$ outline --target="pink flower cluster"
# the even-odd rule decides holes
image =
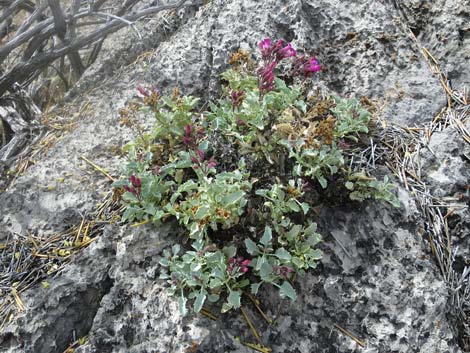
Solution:
[[[239,258],[231,257],[228,262],[228,266],[227,270],[230,275],[234,275],[238,273],[247,273],[249,270],[248,265],[250,264],[251,260],[245,259],[242,257],[237,257]]]
[[[158,94],[158,91],[153,86],[148,89],[146,89],[141,86],[138,86],[136,87],[140,94],[144,96],[145,97],[149,97],[153,94]]]
[[[272,91],[274,88],[274,80],[275,78],[274,73],[274,69],[276,66],[276,62],[274,61],[258,69],[259,83],[259,88],[261,92],[266,91]]]
[[[189,149],[194,149],[197,147],[197,143],[198,139],[202,137],[204,134],[204,128],[201,127],[195,130],[189,123],[185,127],[184,134],[182,140],[183,144]]]
[[[131,183],[132,186],[128,186],[128,185],[123,186],[124,190],[138,196],[141,192],[141,180],[137,177],[134,175],[132,175],[129,179]]]
[[[289,275],[289,274],[293,272],[293,269],[289,267],[285,266],[273,266],[273,270],[278,274],[283,277],[287,279]]]
[[[285,58],[294,57],[297,55],[296,50],[292,47],[291,43],[286,43],[284,39],[279,39],[272,45],[270,38],[266,38],[259,43],[258,46],[261,52],[263,60],[266,62],[278,62]]]
[[[315,57],[308,58],[304,55],[301,56],[295,59],[294,64],[294,75],[298,75],[302,74],[306,77],[309,77],[315,73],[321,70],[321,67]]]
[[[193,138],[191,136],[191,127],[188,123],[185,128],[185,134],[183,138],[183,143],[186,145],[190,144],[192,142]]]
[[[282,39],[277,40],[273,45],[270,38],[266,38],[259,42],[258,46],[262,56],[263,64],[257,71],[259,79],[259,87],[261,96],[265,92],[270,91],[274,89],[274,69],[279,62],[284,59],[294,57],[294,75],[302,74],[306,77],[310,77],[312,74],[321,70],[321,68],[315,57],[307,58],[303,55],[297,58],[297,53],[291,44]]]
[[[205,156],[204,152],[200,149],[197,149],[196,154],[196,155],[191,156],[191,161],[194,165],[193,167],[194,169],[201,168],[202,171],[206,174],[208,173],[210,169],[214,167],[218,164],[214,157],[212,156],[209,160],[205,160]]]
[[[232,90],[231,94],[232,108],[234,111],[236,107],[240,106],[243,101],[245,93],[241,90],[235,91],[236,90]]]

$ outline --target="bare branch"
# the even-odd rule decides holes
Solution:
[[[12,50],[23,44],[38,34],[43,30],[54,23],[52,19],[48,19],[43,21],[38,24],[33,28],[22,33],[11,40],[5,44],[0,48],[0,65]]]
[[[68,35],[67,42],[73,41],[76,37],[76,21],[74,16],[78,11],[82,0],[74,0],[71,7],[71,19],[69,23],[67,37]],[[74,71],[77,79],[82,75],[85,70],[85,66],[84,66],[79,54],[78,49],[71,52],[68,56]]]
[[[19,8],[21,4],[25,2],[27,0],[15,0],[10,6],[5,9],[3,13],[0,17],[0,23],[2,23],[7,19],[13,15]]]
[[[101,47],[102,41],[110,34],[141,18],[163,11],[177,9],[184,5],[189,0],[179,0],[169,4],[148,7],[131,13],[126,13],[140,0],[127,0],[115,14],[107,14],[102,11],[94,12],[89,10],[102,6],[106,1],[95,1],[89,9],[78,12],[81,4],[81,0],[74,0],[72,6],[66,14],[61,10],[59,0],[46,0],[54,15],[54,19],[46,19],[38,23],[32,28],[24,31],[0,48],[0,63],[8,56],[11,51],[29,40],[30,42],[23,55],[23,60],[9,69],[4,75],[0,76],[0,96],[12,87],[15,82],[21,83],[36,77],[35,73],[47,66],[57,59],[68,56],[71,64],[78,77],[84,70],[78,51],[83,48],[99,41],[91,54],[91,59],[95,58]],[[113,19],[88,34],[77,36],[76,29],[84,24],[76,21],[82,18],[105,15]],[[62,41],[45,52],[41,52],[46,47],[48,39],[57,34]]]
[[[47,8],[47,4],[45,0],[43,1],[42,1],[38,7],[34,9],[34,10],[26,21],[20,26],[15,35],[16,36],[17,36],[27,30],[32,24],[33,23],[38,20],[44,20],[45,18],[43,15],[44,10]]]
[[[66,39],[65,38],[67,27],[64,15],[62,9],[58,0],[48,0],[48,3],[53,15],[55,26],[56,33],[58,37],[62,40]]]
[[[92,11],[98,11],[101,7],[106,1],[107,0],[98,0],[94,2],[91,6]]]

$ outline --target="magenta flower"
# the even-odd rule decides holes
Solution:
[[[204,152],[202,150],[198,149],[197,152],[198,155],[201,162],[204,160]]]
[[[285,41],[284,39],[280,39],[276,41],[272,49],[272,52],[275,54],[279,51],[281,50],[285,43]]]
[[[140,198],[141,190],[141,180],[137,177],[135,175],[131,175],[129,179],[132,185],[133,186],[124,185],[123,188],[126,191],[135,195],[139,198]]]
[[[193,140],[193,138],[191,136],[191,127],[188,123],[185,128],[185,134],[182,139],[183,143],[186,145],[190,144]]]
[[[242,257],[235,258],[233,257],[229,259],[228,264],[227,272],[231,275],[235,275],[241,273],[243,274],[248,272],[249,268],[248,267],[251,262],[251,260],[245,259]]]
[[[274,80],[275,76],[273,71],[277,63],[273,61],[268,65],[259,69],[258,71],[259,79],[259,88],[261,92],[266,91],[272,91],[274,88]]]
[[[140,188],[141,186],[141,180],[137,177],[134,175],[133,174],[130,178],[131,184],[136,188]]]
[[[309,77],[315,73],[321,70],[321,67],[315,57],[310,57],[312,58],[307,59],[305,55],[296,58],[294,62],[294,70],[293,75],[296,76],[302,74],[306,77]]]
[[[321,67],[316,59],[317,58],[311,57],[306,64],[303,65],[303,71],[304,75],[308,77],[314,73],[320,71],[321,69]]]
[[[124,190],[133,194],[136,194],[136,189],[134,187],[130,187],[126,185],[124,185],[123,188]]]
[[[231,95],[232,106],[233,110],[243,102],[244,96],[244,92],[241,90],[237,90],[239,91],[232,90]]]
[[[270,38],[266,38],[259,42],[258,46],[262,55],[263,60],[267,60],[271,55],[272,52],[271,47],[271,40]]]
[[[280,39],[275,42],[273,46],[271,46],[271,41],[268,37],[259,43],[258,46],[262,55],[262,59],[266,62],[274,61],[278,62],[285,58],[296,56],[297,53],[290,43],[286,43],[285,39]]]
[[[137,89],[143,96],[148,97],[150,95],[148,91],[142,87],[141,86],[137,86]]]
[[[212,168],[216,166],[217,166],[218,163],[217,162],[214,158],[215,157],[210,157],[212,158],[208,161],[207,166],[208,169]]]
[[[344,150],[344,149],[348,149],[350,146],[350,145],[346,143],[342,138],[338,143],[338,147]]]
[[[279,61],[280,61],[285,58],[294,57],[297,55],[296,50],[292,47],[290,43],[288,43],[285,47],[276,52],[276,60]]]
[[[236,123],[238,126],[245,126],[246,124],[247,123],[243,120],[239,118],[237,118]]]
[[[291,272],[292,274],[293,270],[293,269],[289,267],[285,266],[273,266],[273,270],[279,275],[287,279]]]

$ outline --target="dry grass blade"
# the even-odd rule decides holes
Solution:
[[[420,155],[424,149],[436,156],[428,145],[433,133],[444,130],[450,127],[454,128],[463,140],[470,143],[470,138],[468,125],[470,107],[458,105],[464,100],[455,98],[460,96],[455,92],[445,89],[454,103],[436,117],[424,130],[406,129],[391,126],[381,132],[379,137],[382,141],[377,148],[376,157],[386,161],[386,165],[397,175],[404,186],[414,197],[416,202],[424,217],[427,236],[432,254],[435,259],[451,293],[450,301],[453,305],[453,310],[460,323],[460,333],[462,342],[470,349],[470,309],[470,297],[468,293],[470,277],[466,271],[459,273],[453,267],[456,249],[452,249],[451,234],[447,219],[452,212],[468,208],[466,204],[461,204],[456,198],[434,197],[429,188],[421,178],[421,162]],[[435,58],[429,58],[431,65],[435,65]],[[434,68],[434,72],[441,74],[438,70]]]
[[[261,341],[260,337],[251,320],[242,306],[241,305],[240,309],[244,318],[253,334],[255,338],[259,343]]]
[[[256,351],[263,353],[268,353],[272,352],[272,349],[269,347],[264,346],[260,344],[256,343],[242,342],[242,344]]]
[[[334,326],[341,332],[352,339],[353,340],[359,345],[362,347],[365,347],[365,343],[361,340],[354,336],[352,333],[345,329],[340,326],[341,325],[335,324]]]
[[[115,223],[123,212],[118,200],[113,199],[113,192],[109,192],[98,209],[92,214],[83,218],[80,224],[76,225],[61,233],[48,237],[32,234],[25,235],[11,234],[5,243],[0,248],[0,330],[18,314],[26,309],[21,297],[21,293],[45,281],[52,275],[57,273],[67,265],[74,254],[78,254],[82,249],[97,239],[107,224]]]
[[[90,160],[84,156],[80,156],[81,160],[82,159],[90,165],[96,170],[100,172],[110,180],[110,181],[115,182],[116,180],[116,179],[112,177],[109,173]]]

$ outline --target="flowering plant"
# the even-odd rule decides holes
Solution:
[[[294,277],[316,267],[323,254],[317,247],[321,240],[311,211],[319,193],[332,184],[338,188],[338,181],[344,181],[341,191],[349,194],[352,200],[364,200],[372,197],[398,205],[387,178],[383,183],[352,168],[347,168],[350,152],[360,141],[359,136],[369,132],[371,114],[355,100],[335,97],[305,99],[304,84],[321,70],[317,58],[299,54],[289,43],[281,39],[274,42],[267,38],[258,43],[261,59],[257,69],[246,52],[238,52],[229,60],[234,66],[222,75],[226,83],[223,98],[216,102],[210,102],[208,111],[198,111],[198,99],[174,94],[170,97],[160,96],[156,90],[139,89],[147,109],[155,114],[155,126],[126,147],[129,159],[124,171],[125,177],[114,184],[123,192],[122,200],[126,208],[122,220],[159,223],[171,219],[176,220],[183,229],[187,240],[184,247],[177,245],[165,250],[161,259],[161,278],[167,281],[170,292],[178,296],[181,313],[186,314],[188,300],[192,300],[194,311],[199,312],[206,303],[222,302],[222,312],[240,307],[245,290],[257,295],[263,285],[277,288],[281,297],[296,298]],[[277,70],[284,70],[282,77],[288,77],[291,85],[275,75]]]

